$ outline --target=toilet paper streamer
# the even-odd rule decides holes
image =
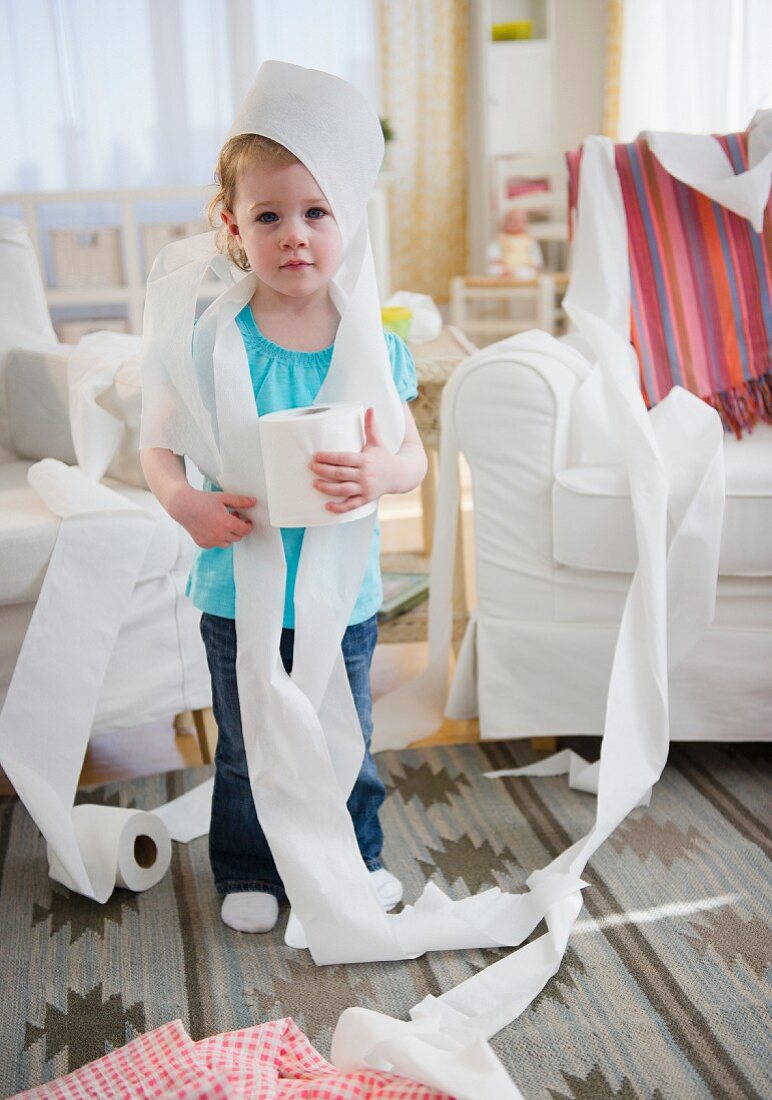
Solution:
[[[608,411],[606,444],[615,449],[629,472],[639,558],[622,617],[610,681],[601,759],[594,767],[566,755],[517,771],[521,774],[569,773],[575,785],[598,794],[596,821],[588,834],[527,880],[529,890],[543,887],[560,874],[580,874],[593,853],[636,805],[645,805],[666,761],[668,744],[668,670],[677,666],[710,623],[713,611],[723,508],[723,434],[715,411],[678,388],[650,414],[642,400],[628,342],[602,314],[600,304],[620,297],[628,277],[621,197],[613,168],[613,147],[597,138],[585,145],[580,210],[572,287],[565,306],[597,356],[596,389]],[[453,1035],[460,1044],[474,1036],[489,1037],[522,1013],[559,967],[582,901],[578,890],[542,910],[548,932],[438,997],[429,996],[411,1010],[413,1041],[424,1041],[423,1065],[441,1067],[442,1045]],[[431,570],[428,667],[421,676],[376,704],[374,744],[396,749],[436,729],[447,694],[452,608],[452,569],[458,510],[457,467],[459,446],[450,410],[462,373],[450,381],[443,397],[440,484]],[[368,1047],[364,1062],[397,1070],[408,1065],[408,1051],[392,1047],[384,1058],[389,1027],[376,1020],[369,1038],[363,1039],[356,1016],[343,1013],[333,1040],[333,1051],[350,1043]],[[563,358],[569,368],[576,352],[537,332],[506,341],[506,352],[515,352],[523,364],[546,365]],[[455,684],[454,702],[466,716],[474,691]],[[481,365],[502,353],[495,347],[473,358]],[[474,674],[468,655],[463,667],[470,681]],[[629,324],[629,303],[618,313]],[[667,547],[668,519],[674,532]],[[608,278],[610,296],[600,284]],[[600,256],[592,240],[601,240]],[[405,718],[413,715],[407,734]]]
[[[28,482],[61,522],[42,587],[19,654],[0,718],[0,763],[46,840],[52,875],[67,886],[99,902],[106,902],[118,881],[142,890],[158,881],[170,864],[170,842],[165,824],[151,815],[100,806],[72,806],[106,669],[154,530],[156,520],[116,492],[85,477],[80,470],[49,458],[29,468]],[[156,850],[151,862],[147,864],[150,841]]]
[[[266,478],[267,505],[271,525],[275,527],[306,527],[353,521],[373,513],[378,503],[373,502],[346,513],[334,513],[325,508],[328,502],[339,499],[322,494],[313,484],[316,476],[310,469],[311,457],[318,452],[361,452],[364,442],[363,409],[359,404],[341,403],[309,406],[270,413],[259,418],[259,436]]]

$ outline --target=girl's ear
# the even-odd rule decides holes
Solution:
[[[230,211],[223,209],[221,212],[221,218],[229,233],[233,235],[240,242],[238,225],[235,223],[235,219]]]

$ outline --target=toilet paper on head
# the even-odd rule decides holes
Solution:
[[[372,502],[346,513],[332,513],[326,507],[328,502],[343,499],[329,496],[313,486],[317,476],[310,468],[311,457],[318,452],[361,452],[364,444],[363,409],[359,404],[342,402],[290,409],[264,415],[259,418],[260,443],[266,477],[267,505],[271,525],[275,527],[302,527],[326,525],[352,521],[373,512],[377,505]]]
[[[88,804],[73,807],[72,820],[79,847],[89,876],[97,892],[109,896],[115,885],[139,892],[154,886],[163,878],[171,862],[171,841],[165,824],[154,814],[134,809]],[[70,889],[78,891],[78,887],[62,864],[49,841],[47,848],[50,876]]]

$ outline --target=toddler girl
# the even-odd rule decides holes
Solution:
[[[242,133],[225,142],[216,171],[219,190],[210,207],[210,216],[220,211],[224,250],[233,263],[259,278],[253,297],[235,318],[245,346],[258,414],[313,404],[329,369],[340,317],[327,289],[342,257],[341,235],[329,202],[307,167],[283,145],[260,134]],[[168,513],[188,531],[200,549],[189,578],[188,593],[202,613],[201,628],[212,682],[213,706],[219,734],[210,833],[210,858],[217,892],[223,896],[222,919],[230,927],[247,932],[266,932],[274,926],[285,890],[256,813],[247,768],[236,677],[235,591],[232,544],[250,536],[253,523],[241,513],[255,505],[257,499],[224,492],[209,479],[199,491],[187,482],[183,458],[166,448],[148,447],[140,453],[148,483]],[[404,342],[395,334],[384,333],[396,387],[404,406],[405,436],[397,455],[384,446],[373,408],[365,414],[365,446],[360,453],[317,453],[310,464],[316,490],[330,499],[326,506],[331,513],[344,514],[390,493],[408,492],[419,484],[426,472],[426,457],[407,403],[417,395],[414,363]],[[364,760],[347,804],[362,857],[384,909],[393,908],[402,897],[401,883],[381,866],[382,835],[378,812],[386,793],[369,750],[372,728],[369,671],[377,634],[376,615],[381,599],[378,529],[376,525],[364,579],[340,647],[364,738]],[[292,670],[294,638],[294,586],[305,529],[281,529],[287,569],[280,653],[285,670]]]

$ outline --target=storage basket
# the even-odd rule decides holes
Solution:
[[[55,287],[65,289],[101,286],[105,288],[124,284],[121,259],[120,227],[99,227],[86,229],[51,229],[50,235]]]
[[[157,255],[164,246],[174,241],[206,232],[210,228],[204,220],[199,219],[182,222],[172,223],[143,224],[141,228],[145,278],[147,278]]]

